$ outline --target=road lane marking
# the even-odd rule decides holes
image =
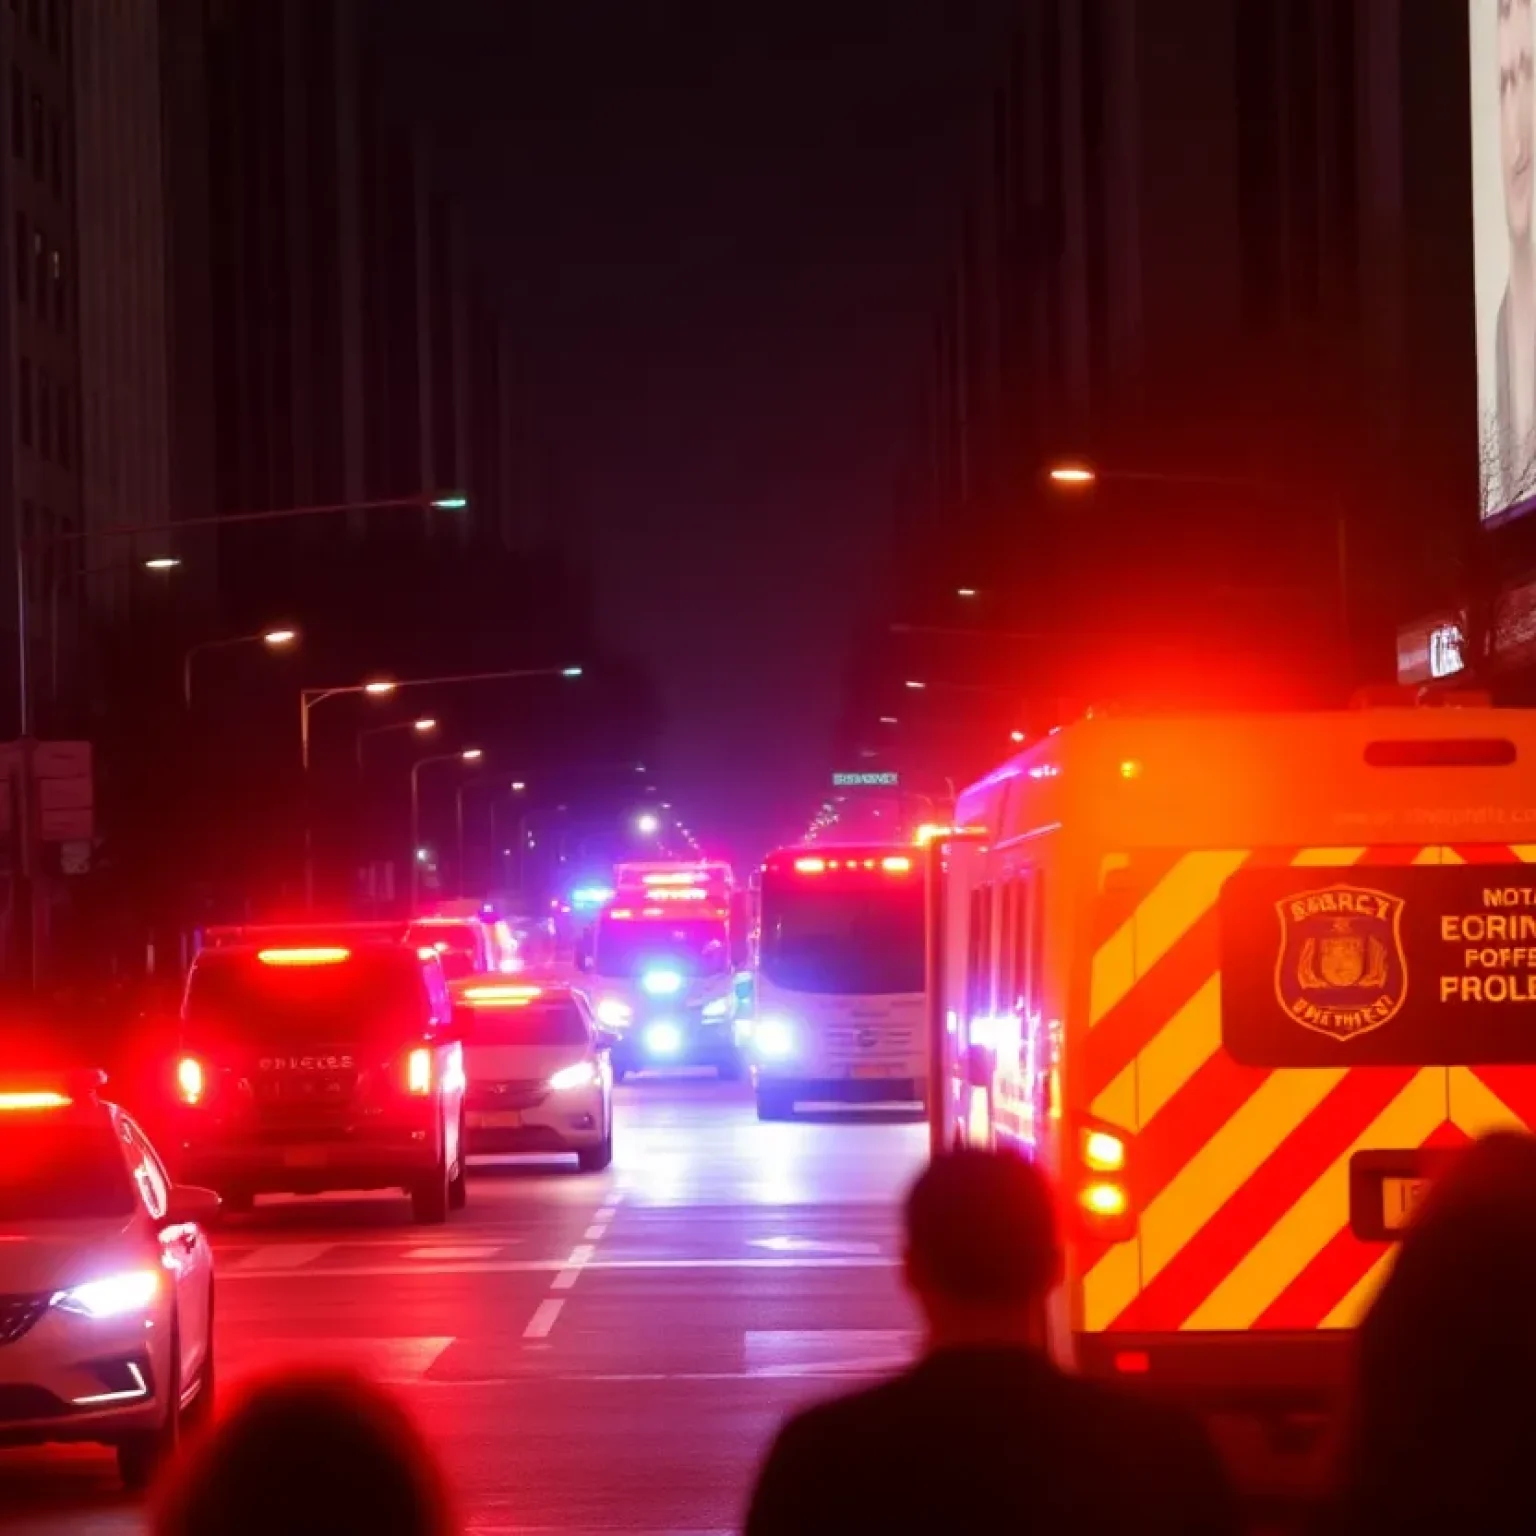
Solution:
[[[501,1250],[501,1244],[454,1247],[428,1247],[416,1248],[404,1253],[403,1257],[408,1260],[444,1261],[487,1259],[494,1258]]]
[[[229,1282],[299,1278],[304,1280],[489,1275],[528,1273],[564,1273],[572,1268],[569,1260],[518,1260],[452,1263],[385,1264],[313,1269],[309,1271],[220,1269],[220,1278]],[[797,1270],[891,1269],[900,1267],[902,1260],[893,1257],[844,1256],[838,1257],[770,1257],[692,1258],[591,1260],[583,1264],[580,1272],[616,1271]]]
[[[879,1243],[826,1241],[782,1235],[768,1238],[750,1240],[749,1246],[763,1248],[773,1252],[786,1253],[808,1253],[856,1255],[861,1254],[878,1254],[881,1250]]]
[[[543,1339],[548,1336],[564,1305],[563,1299],[553,1298],[545,1298],[537,1307],[523,1333],[523,1339]]]
[[[333,1243],[319,1244],[274,1244],[258,1246],[241,1258],[228,1262],[220,1267],[224,1273],[239,1273],[274,1272],[294,1270],[312,1263],[339,1245]]]
[[[597,1222],[589,1226],[583,1235],[586,1240],[593,1243],[600,1241],[608,1229],[607,1223]]]
[[[595,1249],[594,1244],[584,1243],[574,1247],[565,1266],[555,1276],[551,1283],[551,1290],[567,1290],[573,1287],[582,1269],[590,1263]]]
[[[285,1337],[252,1339],[248,1348],[221,1344],[219,1370],[234,1377],[297,1366],[334,1365],[360,1372],[389,1385],[417,1384],[455,1340],[453,1336],[395,1337],[324,1337]]]

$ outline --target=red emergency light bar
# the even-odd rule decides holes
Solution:
[[[684,887],[664,887],[649,889],[646,894],[648,900],[659,901],[703,901],[708,899],[709,892],[697,885]]]
[[[807,876],[862,874],[881,874],[891,876],[910,875],[916,867],[910,855],[879,850],[850,849],[836,853],[775,856],[769,862],[769,868],[780,873],[792,870],[796,875]]]
[[[665,887],[696,886],[707,882],[709,877],[704,871],[685,871],[683,872],[657,872],[647,873],[642,876],[642,884],[647,887]]]

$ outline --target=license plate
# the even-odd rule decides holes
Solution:
[[[1430,1187],[1430,1181],[1426,1179],[1398,1178],[1386,1178],[1383,1182],[1383,1225],[1389,1233],[1399,1232],[1405,1228]]]
[[[896,1075],[896,1068],[890,1065],[879,1063],[857,1063],[852,1068],[852,1077],[862,1079],[884,1079]]]
[[[292,1168],[324,1168],[328,1162],[328,1154],[326,1148],[316,1147],[287,1149],[284,1156],[285,1165]]]
[[[471,1129],[493,1129],[520,1128],[523,1123],[522,1113],[518,1111],[493,1111],[489,1112],[472,1112],[467,1115],[467,1123]]]

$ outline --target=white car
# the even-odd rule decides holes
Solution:
[[[466,1131],[470,1154],[573,1152],[582,1171],[599,1171],[610,1166],[613,1154],[613,1074],[609,1055],[613,1036],[598,1026],[582,996],[566,986],[515,984],[495,978],[479,978],[455,988],[456,1009],[464,1027]]]
[[[115,1447],[122,1479],[133,1489],[146,1486],[186,1429],[211,1413],[215,1374],[213,1343],[213,1263],[203,1226],[217,1215],[220,1201],[213,1191],[172,1184],[158,1155],[130,1116],[99,1097],[101,1073],[0,1078],[0,1363],[0,1445],[93,1442]]]

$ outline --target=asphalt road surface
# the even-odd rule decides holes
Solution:
[[[911,1355],[912,1317],[898,1287],[897,1199],[925,1155],[926,1129],[911,1118],[855,1116],[758,1125],[746,1090],[705,1077],[639,1081],[620,1090],[614,1168],[586,1177],[560,1165],[500,1162],[472,1167],[468,1208],[440,1229],[413,1229],[403,1197],[270,1201],[217,1234],[220,1389],[259,1369],[327,1361],[359,1368],[396,1387],[416,1413],[450,1470],[471,1532],[568,1536],[615,1532],[691,1535],[736,1530],[756,1462],[786,1410],[858,1379],[884,1373]],[[118,1490],[111,1455],[89,1448],[0,1452],[0,1528],[91,1536],[142,1531],[143,1512]]]

